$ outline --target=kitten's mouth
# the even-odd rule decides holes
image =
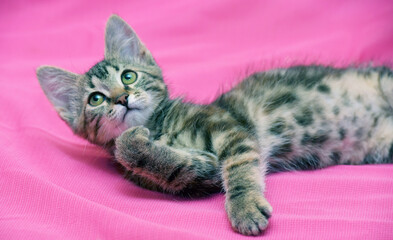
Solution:
[[[143,110],[139,107],[127,107],[127,112],[130,111],[139,110]]]

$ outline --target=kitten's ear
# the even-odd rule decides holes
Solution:
[[[127,23],[117,15],[112,15],[109,19],[106,26],[105,43],[105,59],[111,59],[116,58],[127,62],[128,60],[136,58],[150,64],[156,64],[150,52],[139,39],[137,35]]]
[[[61,118],[65,121],[75,130],[74,121],[76,117],[75,108],[76,100],[78,95],[77,80],[79,75],[69,72],[59,68],[48,66],[41,66],[36,70],[37,77],[44,92],[47,97],[54,107]]]

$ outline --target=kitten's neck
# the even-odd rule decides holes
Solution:
[[[155,110],[151,117],[149,119],[145,127],[149,128],[151,140],[152,139],[159,139],[163,133],[163,128],[164,122],[169,112],[175,104],[181,104],[181,100],[180,99],[176,99],[172,100],[168,98],[164,98],[158,105]]]

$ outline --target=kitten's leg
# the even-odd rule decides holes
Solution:
[[[178,149],[165,145],[161,145],[148,139],[149,133],[148,129],[143,127],[136,127],[128,130],[121,135],[116,141],[115,159],[120,163],[143,183],[156,184],[158,187],[147,187],[172,193],[188,195],[208,193],[213,191],[218,192],[221,188],[221,180],[217,157],[207,152],[191,149]]]
[[[260,161],[261,158],[257,141],[251,137],[247,131],[236,130],[231,132],[223,133],[215,138],[215,143],[219,158],[223,165],[222,170],[224,185],[226,192],[226,209],[233,228],[237,231],[245,235],[259,235],[267,226],[269,218],[272,212],[272,208],[263,195],[264,189],[264,178],[267,167],[265,161]]]

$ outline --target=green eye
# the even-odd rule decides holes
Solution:
[[[106,97],[102,93],[94,92],[96,93],[92,93],[89,98],[89,104],[92,106],[100,106],[98,105],[102,104]]]
[[[133,83],[137,80],[137,76],[136,72],[129,70],[125,70],[121,75],[121,80],[123,84],[128,85]]]

